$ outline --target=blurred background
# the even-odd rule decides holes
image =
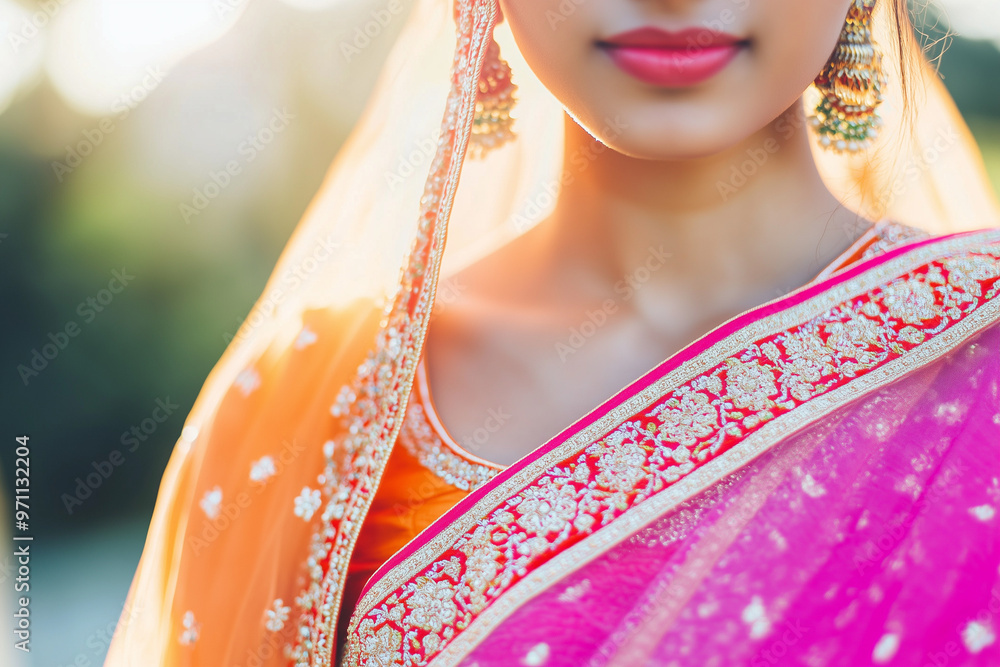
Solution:
[[[411,5],[405,0],[0,0],[0,420],[3,522],[10,524],[15,435],[28,434],[31,442],[32,652],[27,656],[0,645],[0,664],[54,667],[100,665],[140,554],[160,476],[202,382],[248,313],[286,241],[363,106],[382,62]],[[916,20],[948,86],[981,145],[995,187],[1000,185],[1000,4],[995,0],[941,0],[915,8]],[[0,549],[0,585],[8,605],[15,568],[10,548]]]

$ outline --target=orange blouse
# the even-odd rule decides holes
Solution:
[[[367,581],[383,563],[474,489],[490,479],[505,467],[476,457],[456,443],[443,426],[433,406],[424,361],[420,360],[417,368],[413,394],[407,408],[398,443],[387,462],[383,477],[360,532],[348,568],[337,638],[344,640],[351,614]]]

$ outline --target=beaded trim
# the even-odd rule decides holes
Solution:
[[[875,229],[878,238],[873,244],[866,248],[862,256],[861,261],[883,254],[900,245],[910,243],[929,238],[929,234],[924,230],[894,222],[886,221],[877,224]]]
[[[422,349],[445,242],[445,233],[473,120],[478,77],[497,12],[495,0],[455,0],[455,16],[458,38],[454,57],[452,85],[442,123],[442,131],[421,202],[417,232],[396,293],[385,312],[373,349],[359,367],[354,382],[342,388],[330,412],[342,425],[344,435],[326,448],[326,464],[318,479],[323,509],[312,536],[306,566],[308,584],[295,601],[299,611],[294,645],[286,646],[285,654],[298,667],[329,667],[334,661],[337,622],[349,560],[403,420],[417,362]]]
[[[471,462],[464,457],[453,452],[440,438],[430,426],[424,409],[421,405],[414,403],[408,407],[404,425],[399,438],[401,444],[414,456],[419,460],[420,464],[446,483],[464,491],[474,490],[497,475],[500,470]]]
[[[426,363],[423,359],[418,363],[415,387],[419,401],[409,403],[399,438],[401,444],[425,467],[447,483],[462,490],[472,491],[491,479],[506,467],[476,458],[459,446],[447,432],[435,413],[426,372]],[[855,263],[884,253],[897,246],[927,238],[928,234],[924,231],[895,222],[883,221],[876,224],[814,280],[815,282]]]

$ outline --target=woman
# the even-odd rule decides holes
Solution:
[[[934,236],[922,231],[995,227],[999,213],[967,129],[910,39],[902,0],[687,1],[419,0],[369,109],[341,154],[234,344],[208,380],[166,471],[145,549],[107,665],[987,665],[1000,661],[997,449],[1000,441],[1000,232],[987,230]]]

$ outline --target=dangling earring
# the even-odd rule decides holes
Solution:
[[[501,57],[498,43],[493,39],[490,43],[479,79],[475,113],[469,148],[469,156],[475,159],[481,159],[492,150],[514,139],[512,111],[515,103],[515,93],[517,88],[511,80],[511,71],[507,62]]]
[[[877,137],[882,121],[876,110],[883,100],[882,90],[886,83],[882,66],[882,55],[872,38],[872,14],[876,0],[853,0],[841,35],[833,55],[813,83],[823,95],[810,120],[822,146],[840,152],[854,152],[867,149],[871,140]]]

